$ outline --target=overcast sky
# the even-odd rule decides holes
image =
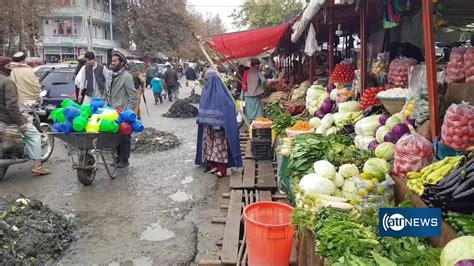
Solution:
[[[218,14],[223,21],[226,27],[227,32],[231,32],[240,30],[232,26],[232,20],[229,16],[235,8],[237,10],[244,0],[226,0],[228,1],[220,0],[189,0],[188,2],[190,6],[196,10],[204,15],[207,13],[214,15]]]

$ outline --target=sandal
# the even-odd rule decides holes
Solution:
[[[39,166],[41,167],[37,167],[32,169],[32,173],[39,176],[42,175],[46,175],[50,174],[50,171],[43,166]]]

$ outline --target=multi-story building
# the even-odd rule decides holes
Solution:
[[[107,50],[119,47],[118,43],[114,41],[112,8],[113,8],[112,0],[61,0],[61,6],[52,12],[51,16],[43,20],[42,35],[40,39],[40,53],[43,59],[47,62],[58,62],[74,60],[79,56],[90,50],[94,51],[101,62],[106,63],[107,59]]]

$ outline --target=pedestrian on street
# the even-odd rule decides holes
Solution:
[[[137,100],[138,102],[134,109],[134,110],[137,115],[138,119],[141,119],[141,112],[140,108],[141,98],[143,94],[144,90],[143,88],[144,88],[145,79],[141,72],[140,71],[137,65],[134,60],[129,60],[126,66],[126,70],[131,74],[133,78],[134,86],[137,92]]]
[[[213,69],[208,69],[205,78],[206,80],[205,87],[202,93],[199,109],[198,120],[198,131],[195,164],[206,166],[206,171],[213,173],[220,177],[225,176],[229,167],[242,167],[242,159],[239,138],[239,131],[236,116],[236,106],[232,97],[220,78],[218,72]]]
[[[19,52],[13,55],[13,61],[11,64],[11,72],[10,77],[16,85],[18,92],[18,103],[21,105],[27,105],[34,104],[39,97],[41,90],[41,88],[38,77],[35,75],[33,70],[30,66],[26,64],[26,54],[22,52]]]
[[[133,110],[136,106],[138,102],[137,99],[137,92],[135,88],[132,75],[125,70],[125,66],[127,65],[127,58],[121,53],[117,51],[112,54],[111,71],[107,80],[106,89],[104,93],[104,99],[110,106],[123,110],[121,111],[129,110]],[[129,166],[129,161],[131,150],[131,135],[122,136],[122,140],[117,148],[117,168],[125,168]]]
[[[160,78],[158,73],[157,72],[155,76],[150,82],[154,96],[156,106],[158,104],[158,100],[162,105],[163,101],[162,95],[163,91],[163,83],[161,79]]]
[[[247,119],[251,123],[255,118],[263,116],[263,109],[261,101],[261,97],[264,92],[264,88],[265,80],[264,76],[260,72],[260,61],[257,59],[251,59],[251,68],[244,73],[242,87],[244,94],[245,106]]]
[[[172,101],[174,92],[175,92],[177,85],[179,77],[178,78],[178,73],[174,70],[169,62],[168,61],[165,65],[167,69],[165,73],[165,84],[168,96],[169,101]]]
[[[74,79],[77,77],[81,69],[85,66],[86,62],[84,56],[80,56],[82,57],[78,58],[78,64],[74,72]],[[85,91],[83,91],[81,97],[79,96],[80,90],[79,88],[76,84],[76,91],[75,89],[76,99],[74,100],[80,104],[82,104],[81,100],[80,102],[79,99],[81,98],[84,99],[85,93]]]
[[[84,57],[86,61],[85,67],[81,68],[75,79],[75,83],[79,88],[79,92],[78,99],[84,103],[82,104],[90,104],[91,99],[96,98],[101,96],[101,92],[104,91],[105,86],[107,82],[108,72],[106,68],[101,64],[96,62],[96,57],[93,51],[89,51],[85,53]],[[83,99],[83,92],[85,89],[85,94]]]
[[[185,73],[186,78],[187,82],[187,86],[192,86],[191,95],[195,94],[195,87],[199,85],[198,81],[197,80],[196,70],[193,67],[193,65],[190,65],[187,69]]]
[[[47,175],[51,172],[46,168],[41,161],[41,153],[42,149],[41,144],[41,136],[35,126],[28,122],[26,118],[21,114],[18,102],[18,95],[17,88],[14,82],[8,77],[12,69],[11,62],[11,58],[0,56],[0,128],[4,129],[13,125],[16,131],[16,127],[20,133],[23,134],[23,138],[25,145],[25,150],[30,159],[34,161],[32,172],[35,175]]]

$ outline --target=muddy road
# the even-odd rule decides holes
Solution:
[[[220,194],[226,187],[226,179],[217,179],[214,175],[206,174],[194,165],[195,147],[197,127],[195,118],[185,119],[168,118],[161,116],[170,109],[171,103],[166,99],[163,104],[154,105],[152,93],[148,90],[146,94],[151,118],[147,117],[145,109],[142,102],[142,117],[145,127],[150,127],[176,135],[181,143],[178,147],[169,150],[149,153],[132,153],[130,168],[120,171],[115,181],[108,178],[103,168],[98,171],[96,178],[91,186],[85,187],[79,183],[67,154],[64,143],[57,142],[53,155],[46,165],[53,174],[42,177],[35,177],[30,174],[30,163],[10,167],[4,180],[0,182],[0,196],[21,193],[28,197],[40,200],[53,209],[60,211],[76,224],[75,240],[62,257],[51,263],[58,264],[153,265],[190,265],[202,258],[211,259],[218,258],[215,242],[221,239],[223,226],[210,224],[211,217],[220,215],[218,210]],[[189,97],[190,88],[183,88],[180,93],[180,98]]]

